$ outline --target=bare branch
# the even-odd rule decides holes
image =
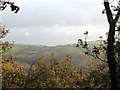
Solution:
[[[114,20],[116,24],[117,20],[118,21],[120,14],[120,9],[119,9],[116,16]]]
[[[27,81],[26,79],[25,88],[24,86],[25,90],[30,79],[28,78],[30,78],[30,73],[33,66],[39,59],[35,61],[34,61],[30,67],[27,79],[28,79]],[[42,55],[42,57],[40,59],[44,57]]]
[[[100,61],[108,63],[107,61],[100,58],[97,54],[95,55],[91,52],[92,51],[88,49],[90,48],[86,48],[88,51],[90,56],[94,57],[95,59],[99,59]]]

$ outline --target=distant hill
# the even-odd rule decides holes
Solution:
[[[53,46],[49,46],[33,45],[27,45],[17,44],[15,45],[14,45],[12,50],[8,52],[10,53],[8,54],[12,54],[14,55],[18,58],[19,62],[23,64],[23,65],[27,64],[31,64],[36,60],[40,58],[42,56],[46,57],[46,61],[47,60],[52,58],[50,54],[54,52],[56,57],[56,58],[60,60],[60,59],[64,60],[66,57],[66,55],[70,55],[72,56],[72,60],[71,61],[73,64],[79,66],[77,65],[81,65],[86,64],[86,63],[89,59],[89,57],[84,54],[83,49],[82,49],[75,47],[75,44],[69,45],[63,45]],[[91,44],[95,44],[97,43],[98,45],[98,42],[91,42],[90,46],[94,46]]]

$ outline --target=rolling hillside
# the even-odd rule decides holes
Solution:
[[[23,65],[27,64],[31,64],[36,60],[40,58],[42,56],[46,57],[46,59],[50,59],[52,58],[50,54],[53,53],[55,53],[55,55],[57,59],[62,59],[63,61],[66,57],[66,55],[70,55],[72,56],[72,60],[71,60],[74,65],[78,65],[85,64],[87,62],[88,58],[85,54],[84,56],[84,52],[83,52],[78,48],[72,45],[55,46],[53,47],[48,46],[28,45],[24,45],[16,44],[18,45],[14,45],[12,50],[8,52],[10,53],[7,54],[12,54],[16,56],[18,58],[19,62],[23,64]]]
[[[54,53],[55,53],[56,58],[60,60],[60,59],[63,60],[66,58],[66,55],[71,55],[72,57],[71,61],[73,64],[79,66],[77,65],[82,65],[87,63],[87,61],[91,58],[89,57],[84,54],[84,50],[80,48],[74,47],[76,46],[75,44],[71,45],[63,45],[53,46],[49,46],[33,45],[26,45],[20,44],[16,44],[12,47],[14,48],[8,52],[8,54],[12,54],[18,58],[19,63],[22,63],[24,65],[28,64],[29,65],[33,63],[34,61],[38,59],[42,56],[44,56],[46,59],[47,60],[51,59],[53,57],[49,54]],[[99,41],[95,41],[97,42],[88,42],[91,49],[92,46],[93,48],[93,44],[94,45],[98,46],[99,45]]]

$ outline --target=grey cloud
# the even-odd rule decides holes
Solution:
[[[76,43],[79,38],[80,38],[84,39],[85,37],[83,33],[87,30],[89,31],[88,41],[89,40],[96,40],[100,39],[97,37],[103,35],[103,33],[105,33],[106,28],[102,30],[102,27],[100,26],[95,26],[99,28],[97,29],[98,28],[93,29],[95,28],[84,26],[86,27],[81,27],[75,28],[77,27],[65,28],[65,27],[60,29],[59,26],[55,26],[57,27],[39,27],[27,29],[28,28],[24,29],[19,29],[15,30],[15,29],[10,30],[10,33],[7,35],[6,40],[11,41],[15,41],[15,43],[27,44],[31,44],[46,45],[56,45],[63,44],[72,43]],[[24,34],[26,33],[29,32],[30,34],[31,35],[27,36]]]
[[[59,32],[55,32],[55,29],[51,28],[50,29],[44,28],[36,28],[34,31],[33,28],[30,29],[25,31],[20,29],[18,30],[13,30],[15,29],[11,30],[11,31],[4,40],[11,41],[15,41],[15,43],[29,44],[48,45],[56,45],[61,44],[72,43],[75,39],[73,36],[69,35],[66,36],[66,33],[61,32],[63,31]],[[30,33],[30,36],[26,36],[25,33],[28,32]],[[77,38],[76,39],[77,41]]]
[[[96,22],[104,18],[100,17],[98,19],[98,15],[95,14],[100,14],[97,12],[101,10],[98,8],[95,9],[94,4],[94,3],[76,3],[78,2],[72,3],[49,3],[45,2],[39,3],[35,3],[31,2],[33,3],[27,3],[21,4],[24,6],[21,6],[21,11],[16,15],[11,14],[11,12],[10,11],[6,12],[3,12],[3,24],[10,28],[27,28],[39,26],[44,27],[51,27],[57,24],[59,24],[61,26],[80,26],[85,24],[94,23],[96,24]],[[65,23],[62,23],[62,21],[65,21]],[[97,20],[93,19],[96,18],[97,18]]]

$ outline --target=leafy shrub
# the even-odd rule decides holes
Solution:
[[[89,60],[88,64],[83,66],[76,67],[71,63],[71,59],[72,57],[68,55],[64,61],[60,60],[58,60],[54,57],[56,56],[52,54],[52,56],[53,58],[49,60],[49,63],[46,63],[46,59],[43,57],[42,57],[34,63],[31,66],[31,67],[28,74],[24,71],[23,71],[21,66],[17,64],[16,58],[13,56],[3,58],[3,60],[7,59],[7,62],[4,62],[3,65],[3,70],[2,74],[3,82],[3,88],[109,88],[111,83],[107,64],[98,60]]]
[[[5,88],[19,88],[23,87],[25,80],[26,76],[24,71],[22,70],[21,66],[17,63],[15,62],[17,62],[17,58],[11,55],[10,57],[2,57],[2,62],[3,60],[2,67],[2,87]]]

